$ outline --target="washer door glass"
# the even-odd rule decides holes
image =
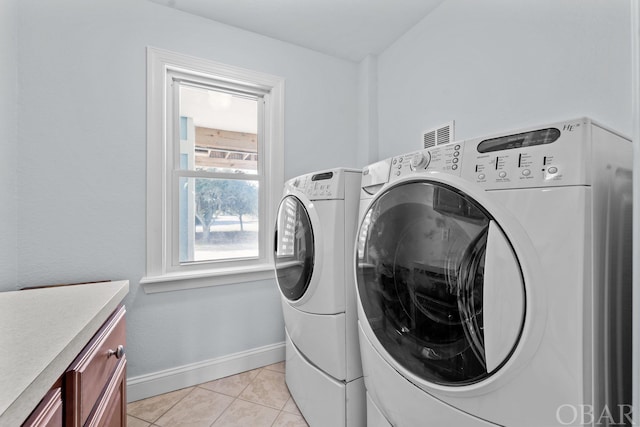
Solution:
[[[288,299],[292,301],[300,299],[308,288],[312,276],[314,264],[314,249],[313,232],[309,215],[302,202],[294,196],[287,196],[282,201],[279,207],[275,232],[275,267],[277,281],[283,295]]]
[[[510,243],[489,213],[470,197],[448,186],[431,182],[411,182],[391,188],[374,201],[365,215],[359,231],[357,258],[357,286],[366,317],[377,339],[396,362],[423,380],[442,385],[458,386],[471,384],[483,380],[502,367],[515,349],[522,330],[525,308],[525,297],[521,269]]]

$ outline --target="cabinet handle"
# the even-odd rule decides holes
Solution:
[[[107,353],[108,353],[108,357],[114,356],[118,359],[120,359],[124,356],[125,352],[124,346],[119,344],[116,350],[113,350],[109,349]]]

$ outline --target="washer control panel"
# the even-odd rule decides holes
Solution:
[[[463,152],[463,143],[452,143],[420,151],[397,156],[391,159],[391,179],[397,178],[413,174],[417,172],[430,171],[437,171],[460,175],[460,169]]]
[[[547,126],[502,134],[492,137],[471,139],[464,142],[465,147],[466,161],[462,177],[487,189],[525,188],[588,184],[586,170],[590,161],[590,149],[591,122],[586,119],[578,119],[568,122],[557,123]]]
[[[513,181],[519,181],[520,183],[537,182],[562,181],[565,177],[561,163],[561,159],[552,152],[548,152],[537,153],[532,150],[521,149],[513,153],[505,152],[494,155],[476,155],[474,160],[473,169],[473,181],[480,183],[509,183]]]
[[[589,184],[587,170],[591,160],[590,136],[592,123],[587,119],[578,119],[568,122],[563,122],[540,128],[535,128],[488,137],[453,142],[391,158],[390,181],[400,179],[422,173],[441,172],[458,176],[468,181],[473,182],[486,189],[501,189],[529,187],[540,187]]]

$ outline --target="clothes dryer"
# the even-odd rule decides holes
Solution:
[[[355,269],[357,284],[360,341],[367,395],[368,426],[506,426],[623,425],[630,423],[631,383],[631,141],[585,118],[486,137],[456,142],[388,159],[365,168],[363,174]]]
[[[285,184],[284,194],[279,207],[275,235],[275,266],[277,281],[281,292],[286,336],[286,382],[296,403],[311,427],[336,426],[366,426],[364,384],[358,341],[355,287],[352,265],[360,186],[361,170],[340,168],[315,172],[292,179]]]

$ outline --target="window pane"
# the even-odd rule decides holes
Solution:
[[[188,154],[189,160],[186,168],[190,170],[204,170],[214,172],[224,172],[257,174],[258,146],[258,109],[257,100],[209,88],[195,87],[180,83],[180,154]]]
[[[258,182],[246,180],[233,180],[201,178],[180,178],[179,183],[180,200],[179,213],[179,263],[247,258],[255,258],[259,256],[258,232]]]

